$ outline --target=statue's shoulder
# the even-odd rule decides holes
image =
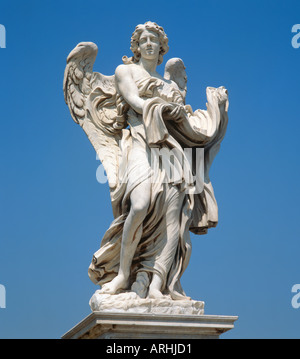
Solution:
[[[133,72],[132,66],[136,66],[132,64],[121,64],[116,68],[115,73],[115,75],[117,79],[125,76],[126,77],[132,75],[132,70]]]

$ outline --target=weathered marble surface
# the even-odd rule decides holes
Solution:
[[[204,315],[204,301],[184,300],[179,300],[175,301],[169,296],[164,296],[161,298],[140,298],[135,292],[127,292],[113,295],[109,294],[104,294],[99,290],[94,293],[94,294],[90,300],[90,306],[93,311],[97,312],[130,313],[136,313],[143,314],[147,313],[177,315],[181,314],[186,315]]]

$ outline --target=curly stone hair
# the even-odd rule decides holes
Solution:
[[[144,24],[137,25],[132,35],[131,40],[131,46],[130,48],[133,53],[133,57],[129,58],[124,55],[122,59],[125,64],[136,63],[140,60],[140,53],[138,49],[139,45],[139,39],[142,32],[146,29],[154,32],[158,34],[159,40],[161,46],[158,61],[159,66],[163,61],[163,56],[167,53],[169,49],[168,42],[168,38],[163,28],[154,22],[149,21]]]

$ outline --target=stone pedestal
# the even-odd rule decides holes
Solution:
[[[169,296],[165,295],[159,298],[141,298],[135,293],[130,291],[115,295],[103,294],[98,289],[91,298],[89,303],[92,313],[80,322],[72,329],[62,336],[63,339],[173,339],[195,339],[218,338],[220,334],[226,332],[234,327],[234,322],[239,317],[233,316],[204,315],[204,302],[192,300],[186,297],[181,300],[172,300]]]
[[[182,339],[217,339],[223,333],[233,328],[234,324],[238,317],[234,316],[202,315],[185,315],[181,314],[177,315],[164,314],[134,313],[93,312],[80,322],[72,329],[62,336],[62,339],[173,339],[177,340]]]

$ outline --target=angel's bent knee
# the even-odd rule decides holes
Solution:
[[[138,199],[140,200],[131,203],[131,210],[132,214],[136,219],[143,220],[146,216],[148,211],[149,205],[149,200],[147,199]]]

